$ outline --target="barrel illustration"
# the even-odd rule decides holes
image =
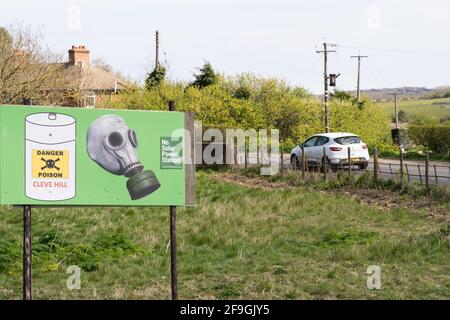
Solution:
[[[29,114],[25,119],[25,193],[27,197],[37,200],[52,201],[66,200],[75,197],[76,191],[76,179],[75,175],[76,163],[76,119],[68,115],[57,113],[48,112]]]

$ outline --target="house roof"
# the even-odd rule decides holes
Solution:
[[[63,63],[61,66],[66,79],[67,87],[71,87],[86,91],[110,91],[127,89],[132,87],[132,84],[119,75],[107,71],[103,69],[90,64],[81,64],[71,65],[68,63]]]

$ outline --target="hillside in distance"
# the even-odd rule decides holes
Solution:
[[[378,102],[393,101],[393,93],[399,94],[399,99],[405,100],[414,99],[425,99],[440,98],[449,97],[445,95],[450,95],[450,86],[444,86],[442,87],[433,88],[419,87],[403,87],[393,88],[371,89],[361,90],[361,95],[368,97]],[[353,95],[356,95],[356,91],[347,91]]]

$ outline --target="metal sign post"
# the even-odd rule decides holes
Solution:
[[[176,254],[177,250],[176,243],[176,206],[170,206],[169,210],[170,214],[170,233],[171,255],[171,290],[172,300],[178,300],[177,279],[177,267]],[[175,101],[169,101],[169,111],[175,111]]]
[[[32,250],[31,227],[31,206],[25,204],[23,207],[23,261],[23,300],[32,300]]]

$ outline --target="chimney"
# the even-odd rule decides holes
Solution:
[[[76,65],[81,62],[82,65],[89,65],[90,60],[89,57],[89,53],[90,51],[83,45],[79,45],[81,46],[72,46],[72,48],[68,50],[69,56],[69,65],[73,66]]]

